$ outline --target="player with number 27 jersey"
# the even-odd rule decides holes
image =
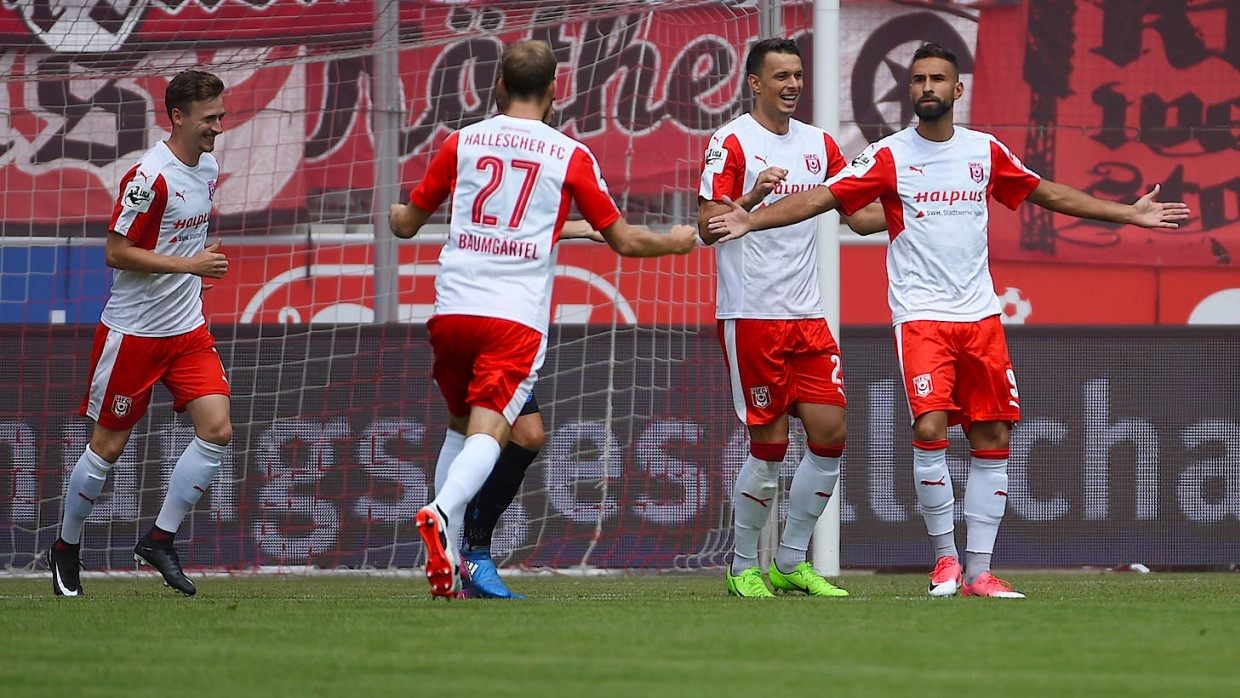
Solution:
[[[604,229],[620,217],[590,149],[541,122],[501,114],[453,133],[431,163],[426,176],[411,195],[411,203],[423,210],[433,210],[452,194],[452,211],[449,237],[439,256],[441,267],[436,278],[436,314],[472,315],[512,320],[543,333],[547,332],[558,238],[573,199],[587,222],[596,230]]]

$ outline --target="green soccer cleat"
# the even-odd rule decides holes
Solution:
[[[792,573],[786,574],[780,572],[773,562],[770,567],[769,574],[772,585],[778,590],[803,592],[812,596],[833,597],[849,597],[849,592],[832,584],[815,571],[809,562],[800,562]]]
[[[760,570],[756,567],[749,568],[736,577],[732,575],[730,567],[725,570],[727,589],[733,595],[744,598],[773,598],[774,594],[769,590],[764,581]]]

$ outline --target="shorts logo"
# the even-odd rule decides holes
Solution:
[[[818,174],[821,170],[821,163],[819,157],[815,154],[805,154],[804,157],[807,169],[812,174]]]
[[[969,165],[970,177],[977,183],[981,183],[984,178],[984,169],[982,163],[970,162]]]
[[[751,401],[754,406],[758,408],[764,408],[770,405],[771,402],[769,388],[766,386],[751,388]]]
[[[915,376],[912,381],[915,394],[919,397],[926,397],[933,391],[933,387],[931,374],[928,373]]]
[[[112,406],[112,412],[118,417],[125,417],[130,410],[132,403],[132,398],[130,397],[115,394]]]

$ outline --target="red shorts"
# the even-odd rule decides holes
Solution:
[[[834,405],[846,408],[840,352],[826,321],[820,318],[785,320],[729,319],[718,321],[718,331],[730,377],[734,407],[740,420],[749,426],[770,424],[786,413],[794,412],[797,403]]]
[[[903,373],[904,385],[913,419],[931,411],[948,411],[949,425],[962,424],[967,431],[971,423],[981,421],[1018,421],[1020,417],[1019,396],[1001,322],[997,315],[976,322],[912,321],[895,326],[895,342]]]
[[[175,411],[182,412],[188,402],[207,395],[219,394],[230,396],[229,385],[213,339],[205,324],[185,334],[166,337],[144,337],[123,334],[100,323],[95,333],[88,389],[78,413],[89,417],[105,428],[121,431],[131,429],[147,411],[155,382],[161,381],[173,396]]]
[[[453,417],[467,417],[474,406],[486,408],[502,414],[511,426],[519,415],[533,387],[545,356],[547,343],[546,336],[533,328],[509,320],[467,315],[435,315],[427,323],[434,359],[432,373]]]

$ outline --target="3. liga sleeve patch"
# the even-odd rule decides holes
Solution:
[[[723,149],[713,148],[708,148],[705,155],[705,169],[710,173],[718,174],[723,171],[726,160],[726,153]]]
[[[149,210],[154,199],[154,191],[136,182],[131,182],[125,191],[121,198],[121,203],[124,208],[132,210],[138,213],[144,213]]]

